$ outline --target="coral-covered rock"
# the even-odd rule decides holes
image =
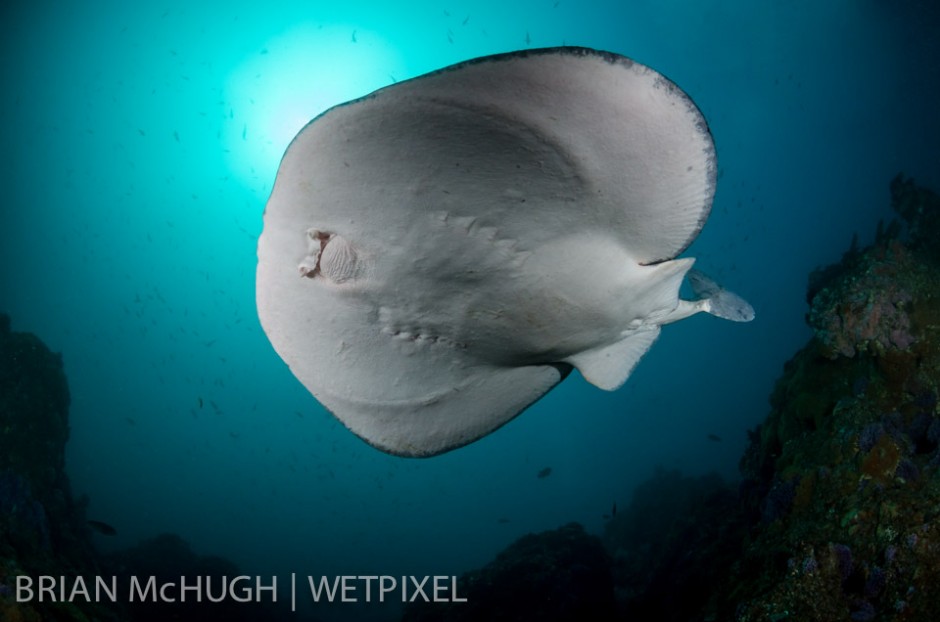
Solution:
[[[115,576],[120,588],[118,594],[129,594],[130,576],[155,577],[162,581],[179,581],[180,576],[213,577],[220,586],[223,577],[235,577],[240,573],[236,567],[222,558],[197,555],[177,536],[164,535],[130,549],[101,558],[92,547],[82,504],[73,502],[64,468],[64,452],[68,434],[69,395],[61,357],[51,352],[35,335],[10,331],[10,319],[0,313],[0,622],[36,622],[50,620],[58,622],[101,622],[167,620],[288,620],[287,608],[226,600],[220,603],[174,603],[87,601],[80,594],[73,602],[36,599],[18,603],[14,594],[17,575],[65,577],[74,581],[74,577]]]
[[[826,355],[832,358],[839,356],[853,357],[858,352],[868,352],[878,355],[891,351],[907,351],[922,335],[923,326],[912,325],[911,310],[914,297],[922,298],[932,287],[937,278],[928,267],[918,262],[901,242],[895,239],[866,250],[856,261],[852,271],[843,273],[814,296],[808,318]]]
[[[940,601],[933,592],[940,581],[940,416],[937,406],[940,389],[940,267],[935,247],[940,237],[940,200],[899,177],[892,183],[893,205],[909,226],[907,238],[880,233],[872,247],[847,253],[840,265],[820,271],[811,289],[812,306],[808,319],[815,330],[814,339],[787,364],[771,398],[772,412],[754,435],[742,463],[746,504],[754,526],[726,592],[739,622],[797,619],[803,621],[940,620]]]
[[[24,569],[40,571],[58,562],[80,566],[91,559],[91,549],[80,508],[73,502],[64,468],[64,454],[68,433],[69,393],[60,356],[49,351],[43,343],[32,334],[11,332],[9,316],[0,315],[0,554],[16,554]]]
[[[899,174],[891,181],[891,207],[907,223],[911,247],[935,260],[940,259],[940,202],[940,196],[931,190],[919,186],[911,179]]]
[[[50,351],[34,334],[11,332],[9,316],[0,314],[0,471],[12,470],[28,480],[29,484],[40,490],[53,489],[60,485],[64,472],[64,454],[68,433],[68,410],[70,398],[61,356]]]
[[[53,353],[33,334],[11,332],[9,316],[0,314],[0,620],[56,620],[113,619],[113,613],[93,603],[83,605],[67,603],[25,604],[15,602],[10,591],[17,575],[58,575],[95,574],[96,563],[82,507],[73,501],[64,468],[64,454],[68,433],[69,394],[61,357]]]
[[[940,259],[940,197],[928,190],[917,187],[912,181],[899,175],[891,182],[892,206],[907,224],[907,239],[899,238],[900,228],[895,222],[885,231],[879,226],[875,244],[859,252],[854,243],[839,264],[815,271],[811,277],[808,296],[811,307],[806,320],[814,330],[821,352],[829,358],[854,357],[859,351],[879,355],[891,352],[908,352],[918,341],[934,337],[926,333],[937,321],[936,305],[931,305],[940,288],[937,270]]]

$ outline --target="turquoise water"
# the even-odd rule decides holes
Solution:
[[[2,182],[6,197],[0,215],[0,309],[10,313],[15,330],[34,332],[63,355],[72,395],[68,472],[75,492],[89,495],[89,515],[119,529],[101,548],[116,549],[165,531],[179,532],[199,552],[228,556],[250,574],[452,574],[482,565],[518,536],[576,520],[598,533],[613,501],[625,505],[634,486],[663,464],[693,474],[714,470],[733,480],[748,430],[764,418],[768,396],[785,360],[807,340],[804,293],[809,270],[839,258],[856,232],[865,241],[888,211],[888,181],[901,170],[931,188],[940,189],[939,44],[930,35],[937,21],[917,2],[583,2],[543,0],[530,2],[324,3],[165,2],[137,8],[125,3],[40,2],[0,9]],[[703,110],[718,146],[720,176],[713,216],[686,256],[753,303],[759,317],[745,326],[700,316],[668,327],[622,390],[604,394],[575,374],[516,420],[475,444],[429,460],[390,457],[365,445],[322,409],[277,357],[259,326],[254,301],[255,247],[279,158],[293,135],[310,119],[330,107],[400,80],[470,58],[517,49],[564,44],[611,50],[649,65],[678,83]]]

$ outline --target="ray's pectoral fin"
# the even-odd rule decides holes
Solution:
[[[593,348],[568,357],[564,361],[577,368],[588,382],[604,390],[615,390],[622,386],[643,356],[659,336],[660,326],[703,312],[725,319],[738,322],[748,322],[755,318],[754,308],[741,297],[725,289],[698,270],[690,269],[692,260],[680,259],[652,266],[644,295],[650,302],[650,309],[670,308],[669,300],[677,301],[669,312],[652,312],[639,327],[626,333],[625,337],[613,343]],[[678,285],[683,276],[687,277],[697,298],[693,300],[677,300]]]
[[[567,376],[571,367],[562,364],[502,368],[485,367],[474,370],[467,369],[459,384],[438,387],[439,391],[426,394],[419,391],[414,396],[397,402],[352,400],[339,396],[324,395],[319,398],[329,410],[342,414],[346,426],[368,443],[388,453],[410,457],[426,457],[436,455],[470,443],[492,432],[519,414]]]
[[[656,325],[649,325],[614,343],[575,354],[567,358],[566,362],[576,367],[586,380],[600,389],[612,391],[623,385],[644,354],[648,351],[659,335],[661,329]]]

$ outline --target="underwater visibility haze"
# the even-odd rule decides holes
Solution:
[[[68,434],[64,465],[73,495],[85,498],[97,549],[114,553],[162,533],[176,533],[200,554],[224,556],[250,575],[456,575],[483,566],[519,537],[575,522],[599,535],[661,469],[737,482],[749,431],[765,420],[777,377],[821,324],[807,325],[808,276],[840,259],[854,241],[867,246],[891,219],[889,184],[901,171],[922,187],[940,190],[940,21],[930,3],[834,0],[821,2],[527,0],[523,2],[168,2],[16,3],[0,7],[4,208],[0,209],[0,306],[15,332],[32,332],[60,356],[68,385]],[[610,297],[629,301],[637,324],[596,329],[592,319],[613,315],[600,294],[582,314],[551,316],[543,300],[556,293],[604,292],[628,263],[630,281]],[[324,619],[387,619],[398,611],[349,605],[315,612]],[[448,322],[481,298],[492,316],[456,326]],[[593,261],[594,270],[553,281],[570,258]],[[427,394],[473,385],[457,402],[427,400]],[[659,331],[658,325],[699,311],[751,322],[720,322],[699,314]],[[512,318],[519,308],[543,322],[529,334]],[[522,183],[503,167],[514,153],[524,154]],[[426,408],[451,418],[445,429],[424,425]],[[328,205],[311,207],[309,186],[323,187]],[[617,88],[645,95],[618,109]],[[367,309],[348,302],[351,290],[370,302]],[[647,117],[649,108],[674,110],[673,117]],[[433,72],[481,57],[514,55]],[[380,326],[375,338],[355,342],[371,326]],[[431,197],[417,208],[404,199]]]

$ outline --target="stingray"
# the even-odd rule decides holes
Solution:
[[[740,322],[755,316],[748,303],[692,268],[693,258],[677,258],[698,235],[709,213],[716,185],[716,154],[706,121],[691,99],[660,73],[620,55],[585,48],[563,47],[486,56],[383,88],[365,97],[331,108],[305,126],[286,149],[264,215],[263,232],[258,241],[257,304],[261,324],[276,351],[306,388],[349,429],[377,449],[403,456],[432,456],[475,441],[511,420],[576,369],[587,381],[606,391],[620,388],[665,325],[701,312]],[[687,279],[695,296],[690,300],[680,299],[680,284]]]

